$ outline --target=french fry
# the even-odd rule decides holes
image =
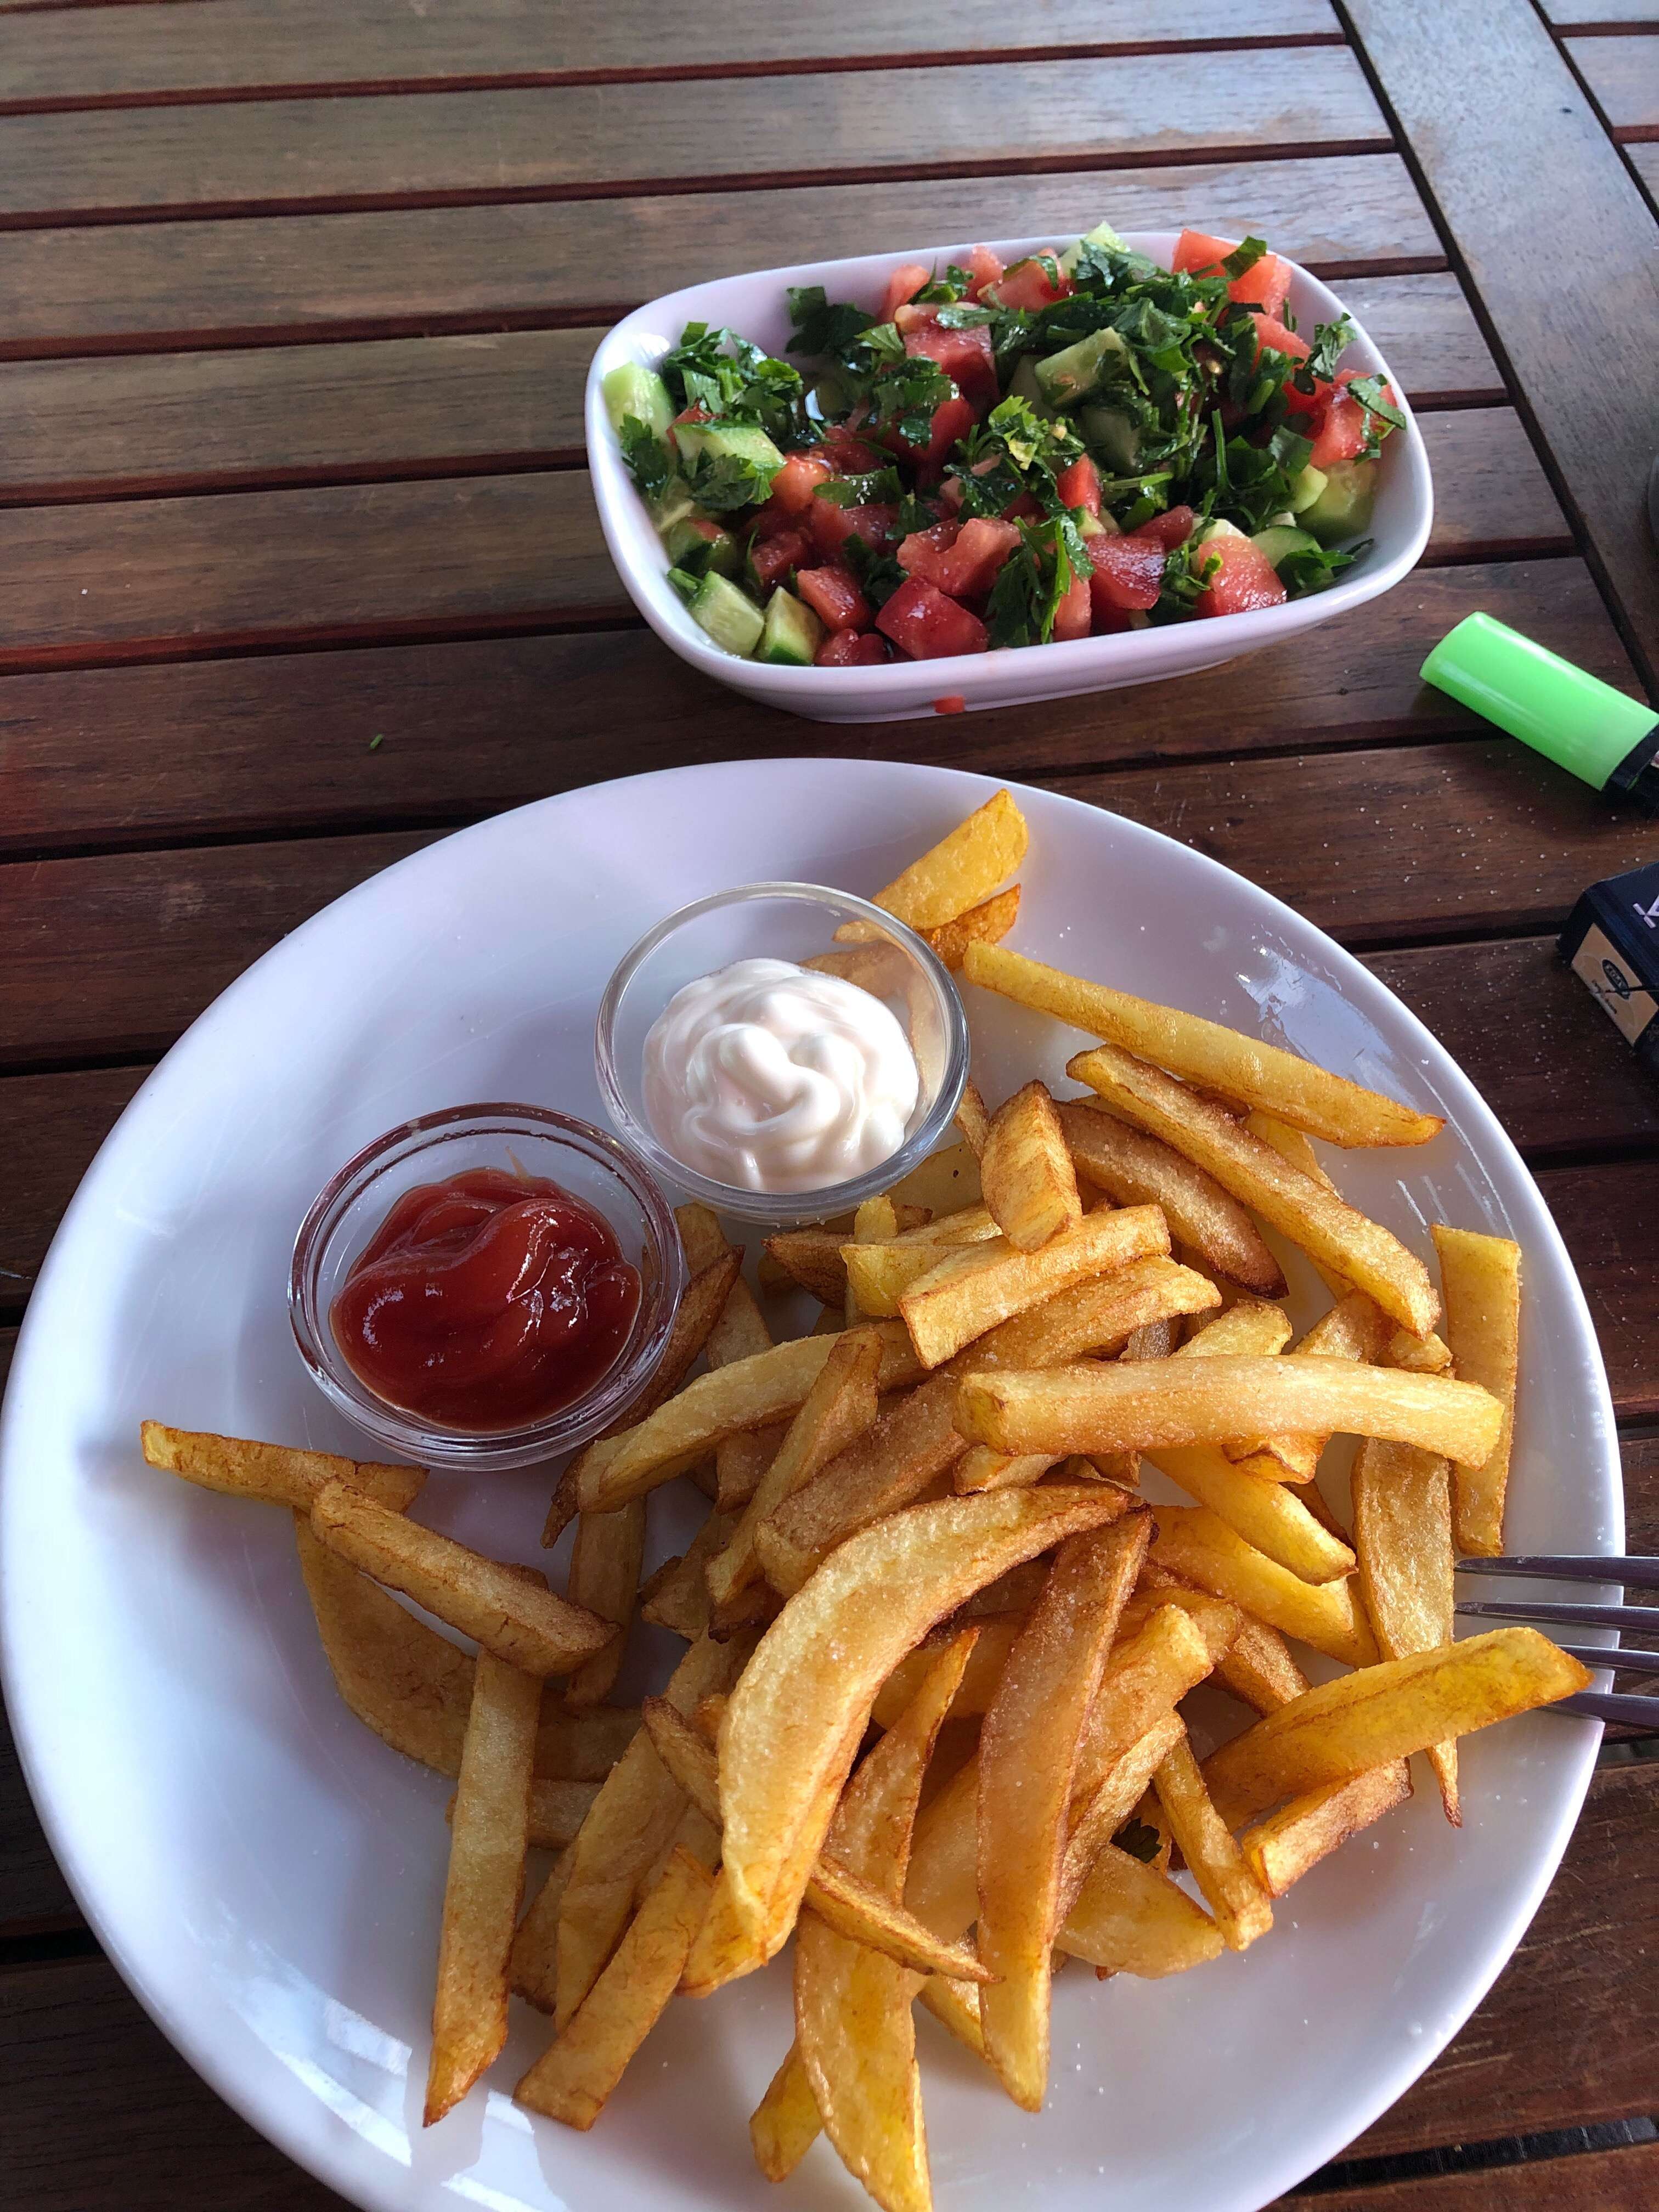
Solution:
[[[982,1097],[975,1084],[970,1080],[965,1084],[954,1120],[965,1142],[977,1161],[982,1154],[989,1125],[989,1118]]]
[[[1218,1956],[1224,1946],[1217,1923],[1168,1876],[1109,1844],[1099,1852],[1066,1922],[1060,1940],[1063,1948],[1103,1971],[1155,1978],[1184,1972]]]
[[[933,1153],[890,1188],[888,1194],[899,1214],[902,1231],[916,1228],[930,1218],[951,1215],[980,1204],[981,1191],[977,1154],[964,1138]]]
[[[582,2005],[514,2091],[514,2101],[578,2129],[590,2129],[634,2055],[674,1993],[713,1889],[712,1874],[685,1850],[678,1848]]]
[[[423,2124],[430,2127],[457,2103],[500,2053],[507,2031],[508,1970],[530,1826],[530,1791],[543,1686],[537,1676],[516,1670],[484,1650],[478,1656],[457,1788],[443,1909]]]
[[[1143,1569],[1140,1587],[1126,1607],[1123,1626],[1139,1626],[1158,1603],[1173,1603],[1189,1612],[1208,1641],[1219,1683],[1260,1715],[1276,1710],[1301,1694],[1310,1686],[1279,1632],[1228,1601],[1184,1582],[1156,1559],[1149,1559]],[[1224,1620],[1212,1612],[1221,1607]]]
[[[1185,1728],[1178,1712],[1171,1710],[1152,1723],[1145,1734],[1102,1769],[1091,1763],[1091,1784],[1073,1793],[1068,1814],[1068,1830],[1060,1881],[1061,1918],[1066,1923],[1097,1858],[1120,1831],[1149,1788],[1153,1775],[1172,1747],[1184,1739]],[[1069,1950],[1065,1926],[1056,1937],[1056,1948]]]
[[[807,1290],[825,1306],[841,1310],[847,1289],[847,1270],[841,1249],[848,1240],[845,1232],[826,1228],[808,1227],[777,1233],[765,1240],[763,1280],[766,1280],[765,1262],[769,1258],[787,1283]]]
[[[1122,1360],[1132,1363],[1168,1358],[1178,1349],[1181,1342],[1181,1326],[1177,1321],[1168,1319],[1146,1324],[1133,1332],[1120,1356]]]
[[[893,1960],[848,1939],[810,1909],[797,1927],[794,1977],[797,2048],[826,2133],[848,2170],[889,2212],[926,2211],[931,2198],[911,2004],[915,1978]],[[922,1780],[939,1730],[957,1692],[974,1637],[971,1631],[935,1656],[915,1698],[865,1761],[844,1792],[826,1840],[826,1853],[851,1875],[900,1905]]]
[[[632,1619],[646,1538],[645,1501],[639,1498],[608,1512],[580,1515],[567,1584],[568,1601],[616,1626],[617,1632],[605,1647],[572,1672],[564,1692],[572,1709],[603,1703],[615,1686],[625,1651],[627,1631]]]
[[[1275,1357],[1230,1356],[1150,1362],[1085,1363],[1048,1369],[969,1372],[959,1381],[957,1419],[965,1436],[1007,1452],[1125,1450],[1218,1443],[1240,1427],[1376,1436],[1455,1456],[1461,1446],[1472,1457],[1489,1450],[1502,1425],[1503,1407],[1480,1386],[1439,1376],[1382,1369],[1292,1352]]]
[[[1234,1529],[1249,1544],[1304,1582],[1323,1585],[1352,1573],[1356,1554],[1345,1542],[1328,1531],[1291,1486],[1249,1474],[1235,1465],[1214,1445],[1159,1449],[1153,1462],[1173,1482]]]
[[[1351,1578],[1311,1585],[1259,1551],[1207,1508],[1158,1507],[1158,1533],[1152,1552],[1154,1563],[1240,1607],[1245,1613],[1350,1666],[1363,1667],[1377,1656],[1370,1629],[1356,1601]]]
[[[403,1512],[419,1493],[426,1478],[422,1469],[382,1463],[356,1462],[337,1455],[212,1434],[173,1429],[150,1419],[141,1422],[141,1445],[147,1462],[205,1488],[308,1512],[316,1498],[331,1483],[346,1485],[390,1511]]]
[[[1115,1505],[1099,1494],[1063,1487],[939,1500],[895,1514],[842,1545],[782,1609],[732,1691],[721,1728],[720,1757],[725,1827],[723,1870],[740,1919],[769,1957],[787,1937],[823,1830],[812,1834],[822,1791],[844,1779],[852,1728],[861,1729],[879,1686],[900,1659],[933,1625],[1010,1567],[1110,1518]]]
[[[1175,1242],[1200,1256],[1220,1274],[1266,1298],[1282,1297],[1286,1286],[1281,1269],[1243,1206],[1214,1178],[1171,1145],[1111,1115],[1095,1099],[1061,1101],[1056,1109],[1078,1172],[1121,1205],[1158,1204],[1164,1211]]]
[[[1242,1840],[1243,1856],[1256,1880],[1270,1897],[1279,1898],[1323,1857],[1412,1795],[1408,1762],[1402,1759],[1322,1787],[1297,1798],[1246,1832]]]
[[[1034,1252],[1081,1220],[1083,1210],[1070,1153],[1050,1094],[1041,1082],[1027,1083],[1002,1105],[991,1121],[981,1161],[984,1201],[1000,1231],[1018,1251]]]
[[[1145,1557],[1152,1521],[1143,1510],[1110,1527],[1072,1538],[1060,1548],[1045,1589],[1010,1656],[984,1723],[979,1753],[978,1944],[984,1962],[1000,1978],[981,1989],[981,2025],[988,2057],[1011,2096],[1025,2110],[1040,2111],[1047,2088],[1051,1948],[1061,1921],[1060,1882],[1073,1776],[1117,1619]]]
[[[1266,1891],[1245,1862],[1231,1834],[1212,1803],[1190,1746],[1183,1739],[1166,1757],[1154,1778],[1153,1787],[1173,1836],[1228,1948],[1242,1951],[1272,1926],[1273,1913]]]
[[[518,1925],[509,1954],[508,1976],[511,1990],[543,2012],[551,2014],[556,2004],[556,1954],[558,1914],[574,1845],[568,1845],[559,1852],[553,1866]]]
[[[602,1510],[641,1494],[693,1466],[726,1437],[793,1418],[830,1355],[833,1339],[810,1337],[784,1342],[766,1352],[699,1376],[636,1428],[586,1448],[580,1456],[579,1498],[582,1510]],[[878,1330],[883,1347],[879,1389],[889,1391],[918,1381],[921,1371],[902,1327],[890,1322]]]
[[[1443,1121],[1359,1086],[1291,1053],[1227,1026],[1067,975],[993,944],[967,947],[963,969],[968,979],[1055,1017],[1182,1079],[1346,1147],[1421,1145],[1438,1133]]]
[[[1198,1331],[1181,1349],[1182,1355],[1198,1357],[1247,1356],[1273,1357],[1285,1349],[1293,1333],[1290,1320],[1281,1306],[1252,1297],[1243,1297],[1221,1311],[1210,1314]]]
[[[664,1767],[648,1736],[642,1734],[632,1742],[602,1786],[577,1838],[560,1902],[556,1947],[556,2021],[562,2027],[586,1996],[623,1933],[641,1886],[672,1838],[687,1800]],[[742,1635],[723,1644],[704,1637],[690,1646],[662,1693],[678,1711],[690,1712],[705,1694],[730,1688],[753,1645]]]
[[[925,933],[927,942],[945,966],[954,970],[961,968],[969,942],[997,943],[1009,933],[1018,916],[1021,887],[1017,884],[964,912],[952,921]]]
[[[1174,1604],[1157,1609],[1141,1629],[1116,1645],[1107,1661],[1073,1773],[1073,1826],[1121,1759],[1174,1710],[1180,1698],[1209,1674],[1215,1662],[1204,1631],[1184,1609]],[[1134,1801],[1132,1797],[1118,1820],[1126,1817]]]
[[[988,1707],[1009,1653],[1023,1626],[1024,1614],[1012,1613],[985,1616],[975,1622],[976,1634],[947,1719],[959,1720],[982,1716]],[[878,1727],[890,1728],[915,1698],[943,1648],[937,1639],[947,1632],[940,1630],[907,1655],[888,1676],[875,1700],[871,1717]]]
[[[1038,1252],[1022,1253],[1000,1237],[947,1254],[906,1291],[899,1309],[922,1364],[933,1369],[989,1329],[1079,1282],[1169,1249],[1169,1231],[1161,1212],[1153,1206],[1120,1210],[1099,1209],[1055,1237]]]
[[[872,1328],[843,1331],[808,1391],[764,1477],[722,1550],[708,1562],[707,1585],[716,1609],[727,1608],[761,1574],[757,1534],[796,1492],[852,1447],[876,1422],[882,1340]]]
[[[1030,839],[1024,819],[1011,794],[1004,788],[965,819],[876,895],[872,902],[920,933],[943,927],[983,902],[1018,869]],[[864,942],[874,935],[874,925],[851,922],[836,930],[837,939]]]
[[[896,1209],[891,1200],[883,1194],[861,1201],[854,1213],[852,1241],[854,1247],[889,1244],[900,1233]],[[845,1325],[850,1329],[863,1316],[855,1285],[850,1272],[843,1303]]]
[[[1357,1451],[1350,1476],[1355,1540],[1362,1589],[1382,1656],[1393,1660],[1449,1644],[1455,1632],[1451,1470],[1445,1459],[1404,1447],[1367,1441]],[[1448,1820],[1461,1826],[1456,1741],[1450,1739],[1427,1747]]]
[[[1431,1329],[1439,1315],[1439,1304],[1423,1264],[1389,1233],[1288,1162],[1220,1108],[1112,1045],[1103,1045],[1072,1060],[1066,1072],[1097,1091],[1114,1111],[1175,1146],[1293,1243],[1370,1295],[1395,1319],[1419,1335]]]
[[[1109,1352],[1126,1344],[1135,1330],[1151,1322],[1213,1310],[1219,1303],[1219,1292],[1204,1277],[1164,1256],[1153,1255],[1063,1290],[1004,1322],[975,1340],[964,1363],[974,1367],[1040,1367],[1072,1360],[1085,1353]]]
[[[793,2044],[750,2118],[750,2133],[756,2161],[764,2177],[775,2183],[787,2179],[820,2133],[822,2123],[810,2080]]]
[[[708,1564],[727,1543],[738,1517],[713,1508],[684,1555],[665,1562],[639,1589],[640,1616],[653,1626],[663,1627],[692,1643],[708,1631],[710,1620],[710,1601],[706,1573]]]
[[[1262,1719],[1212,1753],[1204,1767],[1206,1783],[1221,1814],[1233,1828],[1287,1797],[1294,1797],[1583,1690],[1591,1679],[1586,1670],[1534,1629],[1507,1627],[1405,1658],[1378,1662],[1312,1688],[1296,1702]]]
[[[896,1316],[903,1292],[953,1249],[988,1243],[998,1237],[997,1226],[987,1206],[976,1205],[951,1214],[937,1217],[927,1224],[887,1239],[858,1237],[839,1248],[848,1290],[864,1316],[884,1318]]]
[[[613,1626],[551,1594],[540,1576],[492,1560],[370,1501],[348,1484],[326,1484],[310,1509],[312,1531],[326,1547],[406,1595],[511,1665],[538,1675],[567,1673],[602,1648],[617,1632]]]
[[[1303,1355],[1370,1362],[1379,1359],[1395,1332],[1389,1320],[1364,1292],[1351,1292],[1310,1327],[1296,1347]],[[1322,1436],[1282,1436],[1228,1439],[1222,1449],[1246,1473],[1272,1482],[1311,1483],[1328,1437]]]
[[[743,1505],[751,1497],[781,1439],[781,1429],[775,1425],[726,1437],[715,1448],[715,1504],[721,1511],[731,1511]],[[773,1346],[773,1336],[745,1281],[738,1276],[705,1346],[708,1368],[715,1370],[763,1353]]]
[[[1453,1516],[1457,1547],[1464,1553],[1492,1557],[1502,1553],[1504,1505],[1509,1471],[1518,1365],[1521,1249],[1510,1240],[1435,1225],[1432,1231],[1439,1258],[1446,1312],[1446,1333],[1458,1375],[1488,1389],[1504,1409],[1501,1430],[1489,1453],[1454,1453]]]

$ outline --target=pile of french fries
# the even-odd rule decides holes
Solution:
[[[411,1520],[420,1472],[144,1425],[145,1455],[191,1481],[291,1509],[321,1638],[343,1698],[386,1743],[455,1779],[425,2118],[440,2119],[501,2052],[512,1992],[552,2016],[553,2039],[514,2093],[524,2106],[586,2129],[671,1997],[704,1998],[793,1945],[795,2038],[749,2124],[761,2170],[782,2179],[820,2133],[887,2212],[918,2212],[932,2202],[914,2026],[918,2000],[1024,2110],[1044,2102],[1053,1975],[1079,1960],[1105,1975],[1166,1976],[1249,1946],[1271,1929],[1274,1902],[1332,1850],[1410,1796],[1409,1757],[1426,1755],[1449,1820],[1458,1822],[1457,1738],[1584,1686],[1585,1671],[1528,1628],[1452,1641],[1455,1553],[1499,1552],[1518,1363],[1519,1251],[1503,1239],[1437,1226],[1437,1271],[1343,1200],[1311,1146],[1417,1146],[1439,1122],[1220,1025],[1060,973],[1006,949],[1025,824],[1003,792],[880,896],[979,986],[1098,1039],[1068,1064],[1082,1094],[1058,1103],[1034,1079],[990,1115],[970,1087],[957,1142],[850,1219],[772,1237],[757,1270],[762,1291],[811,1291],[823,1310],[812,1333],[778,1340],[717,1219],[698,1206],[679,1211],[691,1281],[649,1395],[562,1472],[542,1541],[577,1523],[565,1595],[525,1566],[487,1559]],[[609,1703],[636,1617],[685,1640],[666,1686],[635,1711]],[[641,1580],[653,1493],[688,1480],[707,1493],[708,1516],[690,1549]],[[1331,1306],[1294,1341],[1283,1272],[1263,1229],[1308,1255]],[[1249,1723],[1200,1757],[1182,1703],[1203,1681],[1228,1692]],[[1359,1437],[1346,1522],[1316,1480],[1331,1437]],[[1138,1486],[1146,1463],[1194,1501],[1150,1506]],[[530,1847],[558,1853],[520,1917]],[[1293,1644],[1346,1670],[1310,1687]],[[393,1596],[398,1592],[472,1641],[471,1656]]]

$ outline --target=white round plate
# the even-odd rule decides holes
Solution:
[[[745,2123],[791,2035],[786,1967],[669,2010],[591,2135],[530,2119],[508,2098],[548,2027],[522,2008],[491,2083],[432,2132],[419,2128],[450,1784],[383,1747],[341,1705],[318,1645],[284,1515],[206,1493],[146,1468],[137,1448],[140,1417],[343,1450],[353,1438],[301,1370],[283,1310],[288,1251],[309,1200],[345,1157],[405,1116],[467,1100],[520,1098],[599,1118],[590,1040],[599,995],[616,959],[661,913],[702,893],[757,877],[811,878],[871,893],[994,788],[986,779],[909,765],[788,760],[691,769],[569,793],[449,837],[347,896],[265,957],[199,1020],[143,1086],[86,1177],[43,1269],[16,1354],[0,1449],[0,1613],[8,1701],[31,1787],[78,1901],[120,1972],[192,2065],[281,2148],[356,2203],[383,2212],[433,2212],[458,2200],[501,2212],[775,2212],[863,2202],[822,2142],[781,2196],[752,2166]],[[1252,2212],[1342,2148],[1430,2063],[1492,1981],[1544,1893],[1578,1811],[1600,1730],[1540,1714],[1466,1743],[1464,1828],[1454,1835],[1426,1794],[1318,1869],[1285,1900],[1267,1940],[1174,1981],[1061,1979],[1048,2109],[1037,2118],[1017,2112],[933,2026],[921,2028],[936,2193],[942,2212],[1128,2212],[1152,2204]],[[1516,1550],[1616,1551],[1623,1538],[1611,1407],[1585,1304],[1536,1188],[1492,1115],[1437,1042],[1369,973],[1297,916],[1214,863],[1113,815],[1034,789],[1018,944],[1033,953],[1259,1032],[1448,1118],[1431,1147],[1334,1161],[1348,1194],[1424,1249],[1428,1218],[1515,1235],[1526,1254],[1524,1370],[1509,1536]],[[476,1486],[434,1474],[420,1513],[491,1553],[534,1561],[548,1482],[532,1470]],[[1064,1069],[1067,1034],[970,991],[982,1087]],[[663,1492],[653,1539],[664,1552],[684,1544],[686,1510]]]

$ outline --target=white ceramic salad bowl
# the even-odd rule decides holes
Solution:
[[[1120,688],[1210,668],[1324,623],[1391,588],[1415,566],[1426,544],[1432,518],[1432,489],[1423,437],[1404,399],[1405,426],[1385,441],[1370,550],[1332,586],[1269,609],[1051,645],[926,661],[896,660],[876,667],[799,668],[746,660],[716,646],[693,620],[670,582],[663,544],[626,470],[603,399],[602,379],[629,361],[654,367],[692,320],[730,327],[770,352],[784,355],[790,335],[786,293],[792,288],[822,284],[830,298],[878,307],[890,271],[905,261],[961,261],[975,240],[732,276],[665,295],[632,313],[606,335],[594,355],[586,392],[586,439],[600,521],[618,572],[643,617],[673,651],[700,671],[750,696],[811,720],[856,723],[921,716],[946,696],[974,710]],[[1333,322],[1345,311],[1337,295],[1299,265],[1292,262],[1289,305],[1301,326]],[[1399,380],[1358,321],[1344,365]],[[984,240],[1006,264],[1070,241],[1049,237]],[[1127,244],[1168,266],[1178,232],[1127,232]],[[1209,216],[1197,210],[1196,226],[1208,229]]]

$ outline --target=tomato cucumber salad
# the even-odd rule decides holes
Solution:
[[[735,332],[693,322],[654,369],[625,363],[604,379],[604,397],[628,467],[665,542],[672,582],[708,635],[729,653],[789,665],[854,666],[1048,643],[1266,607],[1323,588],[1364,549],[1383,440],[1405,420],[1386,381],[1339,367],[1353,330],[1347,318],[1302,332],[1287,308],[1290,266],[1254,236],[1238,244],[1185,230],[1165,270],[1102,225],[1063,252],[1042,252],[1006,268],[984,246],[943,269],[901,265],[875,308],[829,301],[819,286],[789,291],[790,361],[770,357]]]

